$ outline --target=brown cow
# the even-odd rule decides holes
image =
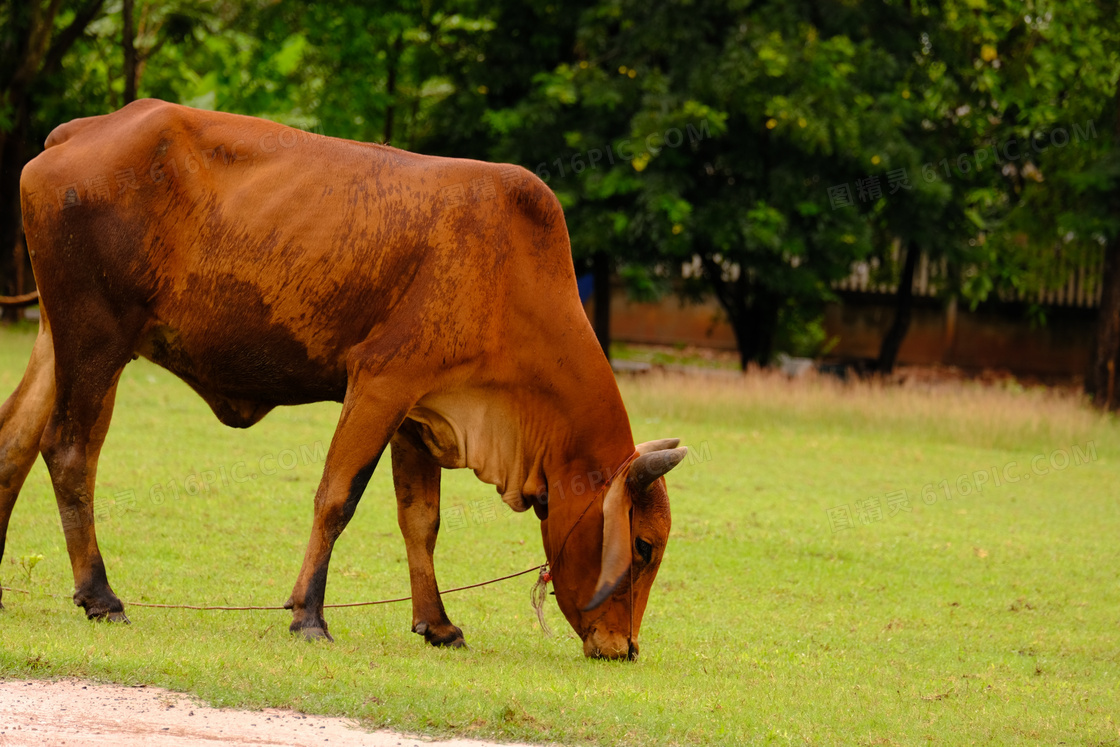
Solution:
[[[36,455],[42,452],[53,482],[74,573],[74,600],[90,617],[126,621],[122,604],[110,588],[94,533],[93,500],[97,459],[109,426],[119,374],[140,354],[178,375],[198,393],[226,426],[250,427],[276,406],[331,400],[343,405],[315,500],[311,539],[288,606],[294,613],[291,631],[329,640],[323,608],[329,558],[387,444],[392,444],[393,475],[413,594],[413,630],[435,645],[463,646],[462,632],[446,617],[433,570],[441,468],[471,468],[517,512],[535,507],[558,603],[590,656],[634,657],[643,611],[671,529],[664,475],[687,453],[673,439],[635,446],[616,383],[579,303],[564,216],[551,190],[523,168],[422,156],[391,148],[312,135],[265,120],[143,100],[110,115],[80,119],[58,127],[22,173],[21,192],[27,243],[41,298],[41,327],[24,379],[0,411],[0,550],[17,494]]]

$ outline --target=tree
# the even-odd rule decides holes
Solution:
[[[122,106],[136,99],[147,64],[169,41],[176,45],[194,45],[197,40],[193,37],[197,27],[210,31],[207,27],[217,18],[218,8],[210,0],[178,0],[170,2],[141,1],[139,21],[135,21],[136,0],[122,0],[121,23],[122,79]]]
[[[941,165],[956,161],[961,153],[972,154],[988,123],[977,123],[967,115],[986,106],[984,86],[977,84],[977,54],[973,45],[947,26],[940,8],[903,1],[863,6],[863,16],[852,13],[847,22],[868,35],[873,45],[889,57],[884,67],[890,82],[876,102],[884,111],[871,122],[890,129],[876,136],[886,147],[893,174],[905,177],[905,189],[886,194],[867,213],[873,227],[874,251],[885,266],[898,271],[895,309],[893,320],[883,338],[873,369],[881,373],[891,373],[910,325],[915,274],[922,254],[934,262],[946,258],[952,267],[967,261],[968,249],[983,226],[977,207],[990,197],[985,178],[975,169],[941,169]],[[896,269],[886,255],[901,246],[902,262]],[[942,293],[957,293],[951,278],[942,278]]]
[[[37,151],[41,126],[37,113],[41,97],[50,90],[49,80],[59,74],[63,59],[89,26],[102,12],[103,0],[66,1],[60,0],[4,0],[0,5],[0,285],[3,294],[12,295],[24,290],[16,287],[16,262],[22,262],[19,178],[23,166]],[[4,309],[5,317],[11,309]]]
[[[493,24],[484,16],[473,16],[474,4],[417,2],[332,6],[287,0],[266,6],[248,17],[226,37],[210,39],[197,56],[221,59],[222,63],[198,85],[195,95],[219,109],[262,115],[311,128],[329,135],[414,148],[425,138],[431,111],[460,91],[462,68],[477,66],[478,40]],[[484,93],[474,90],[472,96],[481,97]]]
[[[980,50],[979,80],[988,96],[991,138],[983,146],[1002,155],[998,197],[990,202],[985,240],[974,253],[976,263],[965,287],[975,301],[1000,293],[1030,294],[1064,285],[1078,266],[1094,265],[1104,255],[1103,287],[1094,361],[1086,378],[1086,389],[1103,409],[1116,408],[1115,373],[1120,354],[1120,22],[1115,3],[1098,0],[1075,0],[1063,4],[1059,11],[1008,1],[990,3],[982,14],[970,9],[967,2],[947,4],[946,16],[959,34]]]
[[[576,257],[607,251],[622,265],[640,268],[633,276],[664,283],[678,276],[680,266],[696,264],[698,271],[685,285],[695,289],[697,276],[719,301],[736,332],[743,364],[768,361],[777,340],[804,325],[830,296],[829,282],[847,273],[852,260],[867,252],[869,233],[857,210],[830,210],[829,187],[869,164],[870,148],[859,140],[859,119],[872,103],[856,95],[875,75],[874,49],[857,47],[844,35],[827,36],[807,21],[810,5],[734,8],[714,1],[681,7],[616,0],[585,10],[577,43],[578,60],[537,78],[536,93],[497,119],[515,123],[512,132],[556,126],[558,155],[538,163],[537,171],[556,190],[568,212]]]

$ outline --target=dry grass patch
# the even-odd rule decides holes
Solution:
[[[833,376],[811,373],[794,380],[777,371],[753,370],[746,374],[689,374],[654,371],[648,374],[624,377],[619,383],[627,402],[642,412],[663,412],[665,418],[717,420],[729,425],[814,423],[823,427],[848,432],[866,430],[947,441],[980,448],[1015,449],[1080,443],[1116,434],[1116,418],[1093,410],[1085,395],[1067,388],[1021,387],[1013,381],[995,385],[976,382],[904,383],[874,379],[841,380]]]

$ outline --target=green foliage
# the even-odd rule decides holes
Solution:
[[[1056,8],[1039,3],[991,2],[978,9],[965,4],[945,5],[943,35],[960,47],[957,69],[960,97],[968,108],[960,123],[975,132],[972,152],[994,148],[1005,157],[999,167],[990,162],[979,181],[985,188],[966,192],[969,218],[977,225],[965,257],[972,263],[971,276],[962,286],[963,294],[974,304],[994,294],[1027,294],[1063,286],[1079,265],[1097,265],[1105,238],[1116,235],[1120,225],[1110,204],[1120,187],[1117,170],[1116,104],[1120,81],[1120,28],[1114,3],[1083,0]]]
[[[1116,102],[1120,76],[1120,25],[1114,2],[1075,0],[1059,7],[1033,0],[837,2],[653,4],[619,0],[541,5],[521,0],[332,4],[277,0],[136,0],[136,45],[142,59],[140,94],[262,116],[335,136],[388,142],[424,153],[519,162],[553,187],[567,212],[577,270],[584,272],[595,254],[607,253],[637,297],[670,292],[716,295],[736,328],[745,360],[766,361],[779,345],[802,334],[854,262],[872,257],[885,267],[895,242],[917,245],[950,268],[941,290],[976,303],[1061,286],[1080,263],[1094,264],[1106,240],[1120,233],[1120,218],[1112,203],[1120,187]],[[29,140],[32,153],[58,121],[112,110],[122,103],[121,6],[110,2],[93,18],[55,71],[38,82]],[[0,2],[0,83],[14,70],[18,37],[33,4]],[[60,36],[84,4],[63,1],[53,29]],[[0,98],[0,132],[12,128],[16,109]],[[837,204],[828,191],[842,185],[853,191],[852,205]],[[1068,145],[1035,148],[1054,133],[1064,133]]]

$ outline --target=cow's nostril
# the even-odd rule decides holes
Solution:
[[[592,629],[583,640],[584,655],[589,658],[617,660],[635,660],[638,655],[638,645],[622,635],[607,633],[597,629]]]

